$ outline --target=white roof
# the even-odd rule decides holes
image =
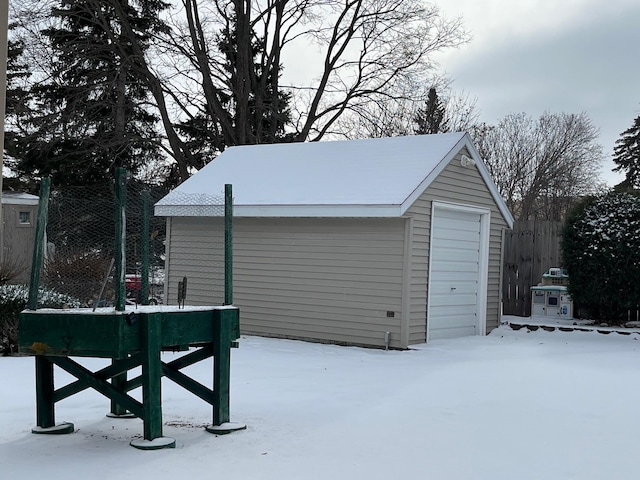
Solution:
[[[31,194],[19,192],[7,192],[2,192],[1,202],[5,204],[38,205],[39,201],[39,197]]]
[[[214,160],[158,202],[155,207],[155,215],[174,216],[214,215],[223,197],[225,184],[232,184],[234,201],[234,216],[255,217],[393,217],[402,215],[463,147],[467,147],[508,222],[511,217],[468,135],[463,133],[446,134],[336,141],[258,145],[230,147]]]

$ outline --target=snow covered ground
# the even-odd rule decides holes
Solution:
[[[640,335],[601,334],[594,332],[529,332],[501,327],[488,336],[436,341],[405,352],[361,349],[243,336],[240,349],[233,351],[231,420],[248,424],[247,430],[220,437],[207,433],[202,427],[211,421],[209,406],[170,382],[163,383],[164,434],[176,438],[176,449],[142,451],[129,447],[129,441],[143,432],[139,419],[115,420],[106,417],[108,400],[89,390],[58,403],[57,421],[74,421],[76,434],[54,436],[30,434],[35,421],[35,403],[33,358],[0,358],[0,479],[128,479],[145,480],[213,478],[234,479],[377,479],[400,478],[460,479],[636,479],[640,429]],[[189,368],[189,373],[203,382],[210,380],[211,363],[203,362]],[[93,368],[104,363],[98,359],[85,359]],[[58,373],[58,385],[63,384],[63,373]]]

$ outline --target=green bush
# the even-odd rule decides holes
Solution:
[[[7,355],[17,352],[18,321],[20,312],[25,308],[28,299],[29,289],[27,285],[0,285],[0,353]],[[38,308],[76,308],[81,306],[80,302],[76,299],[68,295],[62,294],[50,289],[40,288],[38,295]]]
[[[626,321],[628,311],[637,309],[640,305],[640,195],[635,192],[612,192],[604,195],[587,198],[575,207],[569,215],[565,223],[562,238],[562,254],[564,266],[569,273],[569,291],[574,301],[586,315],[597,320],[605,320],[616,325]]]

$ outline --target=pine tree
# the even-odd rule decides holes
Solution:
[[[640,188],[640,115],[635,120],[633,126],[626,130],[621,134],[621,138],[616,141],[614,152],[613,161],[618,165],[613,171],[623,171],[627,175],[623,185],[635,188]]]
[[[448,123],[445,117],[445,107],[438,96],[435,88],[430,88],[424,108],[418,110],[414,120],[417,125],[415,132],[417,134],[427,134],[446,133],[448,130]]]
[[[7,52],[7,74],[6,97],[4,150],[4,166],[11,170],[15,169],[16,155],[20,153],[19,144],[24,132],[21,120],[29,114],[30,93],[24,82],[31,76],[31,70],[23,58],[24,48],[23,42],[18,40],[9,40]],[[38,186],[27,178],[12,175],[8,175],[3,178],[3,190],[37,191]]]
[[[157,156],[160,148],[155,127],[157,118],[144,107],[148,100],[148,89],[134,68],[137,60],[133,54],[127,54],[120,36],[122,30],[115,20],[108,25],[100,18],[117,18],[110,14],[116,6],[126,12],[140,39],[140,43],[146,46],[154,30],[163,27],[158,23],[157,14],[166,4],[155,0],[90,0],[61,0],[51,13],[57,20],[56,26],[43,31],[55,53],[50,79],[31,88],[35,114],[30,119],[31,131],[16,142],[17,170],[38,175],[51,175],[53,183],[58,186],[102,183],[113,177],[114,168],[123,167],[134,173],[148,160]],[[104,16],[95,16],[95,9],[100,9]]]

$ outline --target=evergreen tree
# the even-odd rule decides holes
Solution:
[[[626,173],[626,178],[622,186],[640,188],[640,115],[635,120],[633,126],[626,130],[621,134],[621,138],[616,141],[614,152],[613,161],[618,165],[613,171],[622,171]]]
[[[8,116],[16,116],[24,107],[26,102],[27,92],[21,83],[22,80],[28,78],[31,74],[29,67],[23,62],[22,57],[24,46],[22,42],[9,40],[7,51],[7,76],[6,99],[6,110],[5,114]]]
[[[20,121],[29,111],[29,92],[24,83],[31,75],[29,67],[22,58],[24,50],[24,44],[20,41],[8,40],[7,63],[6,107],[5,116],[4,156],[4,165],[11,169],[15,166],[15,156],[20,152],[17,145],[21,136],[22,128]],[[5,176],[3,180],[3,189],[12,190],[32,191],[38,187],[27,179],[14,176]]]
[[[60,0],[51,15],[57,20],[56,26],[43,31],[55,53],[50,79],[32,87],[33,114],[29,120],[31,129],[27,134],[13,140],[17,171],[37,175],[51,175],[53,183],[58,186],[102,183],[112,178],[115,167],[124,167],[134,173],[149,159],[156,157],[159,151],[158,135],[155,129],[157,118],[145,108],[148,98],[148,89],[135,66],[140,60],[131,52],[127,52],[127,42],[120,37],[122,31],[113,12],[116,7],[125,11],[141,45],[147,46],[153,32],[163,27],[157,20],[158,12],[167,6],[162,2],[155,0],[110,0],[106,1]],[[103,18],[114,18],[108,25]],[[98,8],[103,15],[95,15]]]
[[[424,108],[419,109],[413,121],[418,125],[414,132],[417,134],[429,134],[446,133],[448,130],[448,123],[445,117],[445,107],[438,96],[435,88],[430,88]]]

